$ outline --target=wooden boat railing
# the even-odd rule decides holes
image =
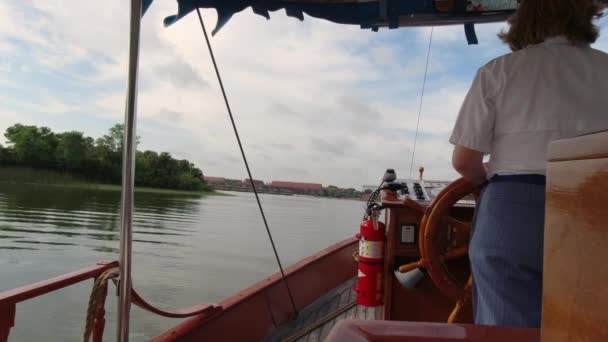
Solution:
[[[119,266],[117,261],[100,261],[96,265],[46,280],[0,293],[0,342],[7,342],[11,330],[15,325],[16,308],[17,304],[70,286],[91,279],[97,279],[100,275]],[[143,299],[136,291],[131,289],[132,303],[145,310],[158,315],[171,318],[184,318],[199,315],[201,319],[211,317],[223,310],[222,307],[211,304],[200,304],[187,308],[174,311],[168,311],[157,308]],[[102,304],[102,308],[95,310],[92,332],[92,340],[95,342],[102,342],[105,320],[105,311]]]
[[[200,304],[184,309],[173,311],[162,310],[145,301],[135,290],[130,291],[132,303],[147,311],[161,316],[173,318],[192,317],[151,340],[160,341],[220,340],[218,336],[222,336],[227,341],[242,341],[245,334],[251,341],[260,339],[267,335],[277,326],[284,323],[292,317],[294,313],[290,307],[281,274],[277,272],[223,300],[218,304]],[[352,259],[352,252],[357,249],[358,241],[355,237],[350,237],[303,259],[285,269],[286,279],[294,290],[296,305],[301,308],[311,303],[318,297],[355,276],[357,265]],[[93,266],[43,281],[0,293],[0,342],[7,342],[10,331],[15,325],[15,316],[17,304],[90,279],[111,279],[107,272],[116,272],[119,263],[115,261],[102,261]],[[91,337],[94,342],[102,342],[105,322],[103,306],[95,306],[87,311],[95,310],[92,319]],[[233,326],[235,322],[240,322],[242,329],[225,330],[225,326]],[[211,338],[199,338],[202,334]],[[257,313],[252,318],[251,313]]]
[[[93,266],[69,273],[53,278],[0,293],[0,342],[7,342],[10,331],[15,324],[16,305],[20,303],[46,294],[96,277],[108,270],[118,266],[118,262],[114,261],[112,262],[100,262]],[[101,337],[94,335],[93,341],[101,341]],[[98,322],[102,322],[102,316]]]

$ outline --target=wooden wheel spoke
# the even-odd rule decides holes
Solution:
[[[418,260],[420,261],[410,263],[408,264],[402,265],[399,267],[399,271],[402,273],[406,273],[412,270],[420,268],[424,268],[426,267],[424,261],[422,260]]]
[[[446,223],[456,230],[458,234],[469,233],[470,233],[471,228],[471,224],[468,222],[462,221],[458,219],[454,218],[450,216],[445,216],[443,219],[445,223]]]
[[[468,254],[468,245],[463,245],[465,246],[461,246],[453,248],[447,251],[442,257],[444,261],[452,260],[467,256]]]
[[[471,195],[477,200],[479,188],[464,179],[460,178],[449,185],[438,195],[424,215],[425,220],[424,233],[424,238],[419,241],[421,253],[428,264],[427,273],[431,279],[442,292],[455,301],[461,301],[466,286],[460,282],[460,272],[452,273],[452,267],[459,263],[449,263],[450,260],[462,259],[468,256],[468,246],[472,228],[471,223],[467,222],[468,218],[459,218],[450,216],[451,212],[456,213],[452,208],[458,201]]]

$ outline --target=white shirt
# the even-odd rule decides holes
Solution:
[[[564,37],[553,37],[544,42],[495,59],[480,69],[462,105],[450,142],[490,155],[488,178],[494,175],[523,174],[545,174],[548,145],[551,141],[608,129],[608,55],[587,45],[574,46]]]

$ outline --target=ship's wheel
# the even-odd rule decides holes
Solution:
[[[460,178],[450,184],[441,191],[426,210],[421,223],[419,246],[421,257],[419,261],[404,265],[398,269],[402,272],[406,272],[416,268],[424,268],[432,280],[441,292],[461,305],[470,298],[470,290],[471,282],[462,282],[462,276],[457,276],[450,268],[448,261],[468,256],[468,248],[471,232],[471,223],[451,216],[451,208],[459,201],[470,195],[476,199],[480,188],[474,185],[463,178]]]

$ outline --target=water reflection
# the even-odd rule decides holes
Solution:
[[[0,232],[2,232],[2,249],[40,249],[44,246],[82,246],[84,240],[88,240],[88,246],[94,251],[114,253],[116,248],[89,243],[96,241],[116,241],[119,237],[119,209],[120,193],[116,191],[104,191],[53,186],[0,184]],[[193,231],[200,213],[198,203],[200,196],[176,196],[152,193],[136,193],[135,200],[134,230],[135,242],[145,244],[176,246],[182,245],[179,241],[172,241],[170,237],[181,237]]]
[[[158,306],[170,309],[185,307],[204,302],[217,302],[278,270],[252,193],[236,193],[232,196],[184,196],[139,192],[135,194],[133,259],[134,285],[143,296]],[[117,260],[118,254],[120,192],[30,185],[8,185],[0,183],[0,292],[90,266],[99,260]],[[261,195],[282,263],[286,266],[351,235],[357,231],[363,203],[351,201],[290,196]],[[17,311],[17,324],[11,332],[12,341],[46,340],[49,335],[55,336],[51,341],[72,341],[80,335],[91,285],[89,281],[20,305]],[[132,320],[133,341],[149,340],[177,322],[134,310]],[[115,298],[108,296],[106,335],[110,341],[115,327]]]

